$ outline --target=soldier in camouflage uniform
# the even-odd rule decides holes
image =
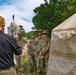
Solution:
[[[42,75],[41,60],[40,58],[41,48],[42,40],[43,38],[42,33],[42,29],[39,29],[38,32],[38,37],[36,37],[35,42],[35,57],[37,70],[38,75]]]
[[[21,58],[17,57],[16,58],[17,63],[16,68],[18,75],[24,75],[25,66],[24,61],[25,57]],[[22,48],[25,44],[26,46],[27,41],[26,43],[25,39],[22,38],[22,36],[21,32],[19,34],[18,32],[17,44]]]
[[[49,57],[50,44],[50,38],[48,38],[48,32],[49,31],[45,30],[43,32],[43,37],[41,50],[41,59],[44,59],[46,61],[42,64],[45,64],[45,75],[46,75],[47,66]]]
[[[36,52],[34,50],[35,38],[34,36],[33,36],[31,41],[29,42],[28,47],[29,60],[28,63],[28,71],[31,72],[36,71],[36,64],[34,52]]]

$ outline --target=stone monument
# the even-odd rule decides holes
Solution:
[[[19,27],[16,23],[14,19],[14,15],[12,16],[13,20],[8,28],[8,35],[11,35],[15,37],[16,39],[18,36],[19,31],[20,33],[20,28]]]
[[[55,28],[52,30],[51,43],[50,51],[49,56],[48,66],[47,75],[76,75],[76,13],[74,14],[70,17]]]

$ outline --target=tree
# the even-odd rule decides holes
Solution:
[[[26,33],[27,39],[31,39],[34,34],[33,35],[34,31],[29,31],[31,32]]]
[[[40,5],[40,6],[34,9],[34,13],[37,14],[33,17],[32,21],[36,28],[37,26],[38,30],[39,28],[45,30],[46,28],[49,32],[49,38],[51,34],[51,30],[61,23],[63,21],[76,12],[76,8],[75,10],[76,5],[76,1],[74,0],[49,0],[49,4],[47,1],[48,0],[45,0],[45,3]]]

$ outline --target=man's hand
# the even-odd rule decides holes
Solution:
[[[20,58],[24,56],[25,56],[25,55],[27,51],[26,43],[22,48],[22,54],[19,55]]]

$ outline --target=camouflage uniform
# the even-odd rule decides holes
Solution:
[[[36,70],[36,64],[34,52],[34,45],[35,41],[33,40],[29,42],[28,47],[29,60],[28,63],[28,71],[31,72]]]
[[[38,36],[35,40],[35,49],[36,47],[35,52],[35,57],[37,70],[38,75],[42,75],[42,72],[41,61],[40,57],[41,49],[42,44],[41,46],[43,37],[42,36]]]
[[[25,68],[25,64],[24,61],[25,57],[20,58],[16,56],[17,63],[16,68],[17,72],[19,75],[23,75],[24,73]],[[22,48],[26,43],[25,39],[21,38],[23,39],[17,39],[17,44]]]
[[[50,38],[46,37],[43,37],[41,50],[41,54],[44,58],[44,63],[43,63],[45,66],[45,72],[47,69],[47,67],[49,56],[50,44]],[[43,33],[44,36],[44,32],[46,35],[47,33],[45,30]]]
[[[50,44],[50,38],[46,37],[48,38],[44,38],[42,50],[42,54],[44,57],[46,62],[44,63],[46,63],[45,67],[47,64],[47,63],[49,56]]]

